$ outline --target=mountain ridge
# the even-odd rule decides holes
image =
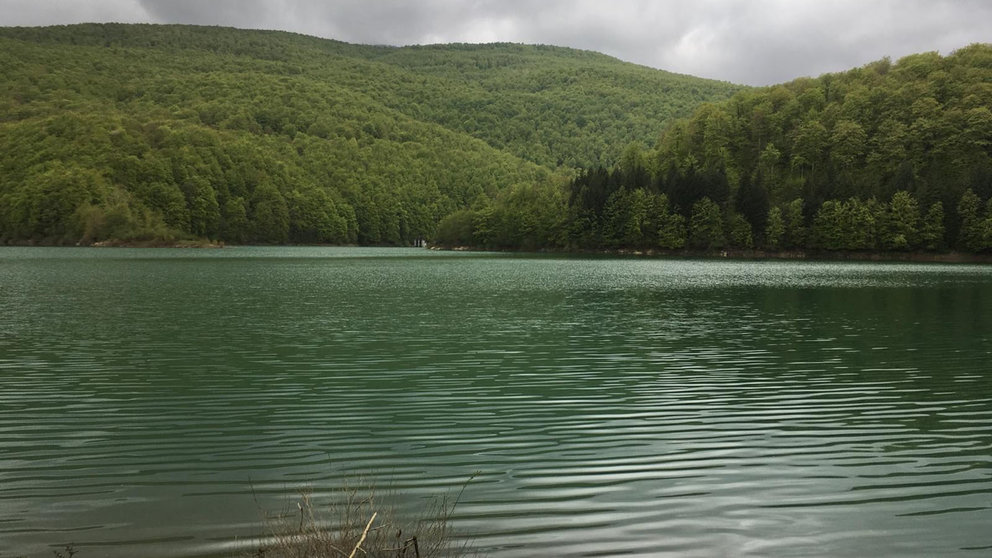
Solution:
[[[85,24],[35,28],[0,28],[0,68],[6,77],[0,93],[0,140],[9,147],[0,157],[0,238],[8,242],[70,243],[169,237],[204,237],[232,242],[303,242],[405,244],[432,236],[439,220],[455,210],[486,202],[513,185],[563,179],[582,166],[613,163],[626,143],[651,144],[674,117],[688,114],[699,102],[727,97],[740,87],[646,68],[587,51],[524,45],[460,45],[393,47],[358,45],[285,32],[174,25],[128,24]]]

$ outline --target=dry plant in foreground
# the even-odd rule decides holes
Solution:
[[[317,508],[309,490],[303,490],[295,513],[286,513],[267,522],[270,533],[250,556],[255,558],[457,558],[476,555],[466,540],[454,540],[450,519],[469,479],[453,500],[446,496],[432,498],[417,518],[399,518],[395,507],[387,504],[370,483],[358,483],[358,488],[347,487],[338,492],[326,507]]]

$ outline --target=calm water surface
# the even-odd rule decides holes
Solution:
[[[0,556],[51,556],[52,545],[75,542],[81,557],[187,557],[231,554],[239,541],[260,533],[263,511],[283,506],[300,487],[312,487],[318,498],[357,473],[372,474],[416,505],[430,495],[455,491],[478,470],[457,508],[455,524],[491,556],[989,556],[992,543],[992,267],[957,266],[584,259],[428,252],[414,249],[248,248],[184,250],[0,248]]]

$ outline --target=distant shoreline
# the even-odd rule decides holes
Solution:
[[[225,242],[214,242],[206,240],[183,240],[179,241],[161,240],[134,241],[112,240],[107,240],[91,243],[78,243],[74,244],[64,243],[53,243],[29,241],[10,241],[6,243],[0,242],[0,247],[71,247],[124,248],[225,248]]]
[[[917,251],[899,252],[798,250],[775,251],[752,249],[747,250],[735,249],[710,251],[698,250],[632,249],[625,248],[609,249],[529,249],[486,248],[467,246],[444,246],[430,245],[427,249],[437,251],[470,252],[488,252],[559,255],[632,257],[662,259],[708,259],[770,261],[786,260],[793,261],[845,261],[968,264],[992,264],[992,254],[976,254],[960,252],[921,252]],[[108,248],[194,248],[215,249],[238,246],[288,246],[357,247],[406,247],[402,246],[362,246],[351,244],[277,244],[272,245],[234,244],[204,240],[167,241],[163,240],[135,241],[108,240],[89,244],[57,244],[38,242],[11,242],[0,246],[21,247],[85,247]]]
[[[670,259],[716,259],[741,260],[844,261],[897,262],[922,263],[969,264],[992,264],[992,254],[974,254],[959,252],[902,252],[791,250],[787,251],[749,250],[738,249],[713,251],[646,249],[542,249],[530,250],[508,249],[486,249],[463,246],[447,247],[431,246],[431,250],[448,251],[484,251],[573,255],[592,255]]]

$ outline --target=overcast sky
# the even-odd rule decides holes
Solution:
[[[894,61],[907,54],[926,51],[948,52],[975,42],[992,42],[992,0],[439,0],[0,0],[0,25],[41,25],[95,22],[183,23],[284,30],[357,43],[401,45],[453,42],[511,42],[550,44],[598,51],[629,61],[667,70],[751,85],[762,85],[852,68],[889,55]]]

